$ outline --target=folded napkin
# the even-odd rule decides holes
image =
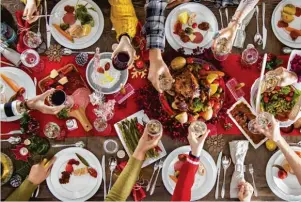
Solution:
[[[232,160],[235,166],[235,168],[234,172],[232,176],[230,187],[230,198],[237,198],[238,196],[239,188],[238,190],[238,185],[240,182],[240,181],[244,179],[244,162],[246,154],[248,150],[248,148],[249,142],[245,140],[246,141],[233,141],[229,143],[230,151]]]
[[[216,6],[216,7],[220,8],[221,7],[227,7],[229,5],[237,5],[239,4],[241,0],[204,0],[206,1],[215,2]]]

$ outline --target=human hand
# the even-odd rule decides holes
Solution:
[[[257,131],[263,134],[269,139],[277,143],[281,138],[282,137],[280,131],[279,123],[274,117],[274,115],[273,117],[272,115],[271,126],[272,127],[268,128],[269,127],[263,128],[257,125],[255,126],[256,130],[259,130]]]
[[[133,64],[136,54],[136,52],[134,48],[132,46],[129,37],[125,36],[122,36],[118,45],[114,44],[112,48],[113,50],[112,59],[120,52],[124,52],[128,53],[129,57],[130,57],[129,59],[128,66],[131,66]]]
[[[173,79],[171,75],[167,66],[163,60],[161,54],[161,50],[159,49],[152,49],[149,54],[151,55],[149,56],[150,62],[150,66],[148,76],[149,81],[151,82],[154,87],[159,93],[163,93],[163,92],[160,88],[160,76],[164,76],[165,78],[173,80]]]
[[[134,157],[139,160],[144,160],[145,154],[148,150],[155,148],[158,144],[162,136],[162,131],[161,134],[155,137],[150,137],[145,127],[143,134],[140,139],[136,148],[133,154]]]
[[[27,0],[25,8],[23,14],[23,16],[26,16],[26,21],[30,24],[34,22],[38,19],[39,11],[37,11],[37,8],[35,0]],[[32,16],[36,15],[35,16],[35,17]]]
[[[48,161],[47,159],[43,159],[43,161],[38,164],[33,165],[30,171],[28,178],[29,181],[36,185],[38,185],[40,184],[49,176],[52,166],[56,159],[56,157],[53,157],[52,159]]]
[[[35,97],[31,99],[26,102],[27,105],[30,109],[37,110],[45,114],[56,114],[62,110],[65,106],[64,105],[58,106],[49,106],[45,104],[45,99],[55,91],[55,89],[50,89],[42,94]]]
[[[202,148],[203,150],[204,143],[207,137],[210,132],[210,130],[207,130],[204,135],[200,136],[202,137],[197,137],[196,133],[192,132],[189,131],[188,138],[189,143],[191,148],[191,152],[193,156],[199,157],[201,156]]]
[[[190,1],[191,0],[171,0],[169,1],[168,2],[167,9],[169,9],[179,5],[183,3],[186,3]]]
[[[251,199],[253,192],[254,189],[253,189],[252,185],[244,180],[242,180],[239,184],[238,186],[239,190],[238,197],[240,201],[244,201],[248,202],[252,200]]]

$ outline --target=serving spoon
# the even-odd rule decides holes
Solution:
[[[21,141],[21,137],[17,136],[18,137],[11,137],[7,139],[3,139],[5,140],[1,139],[1,142],[9,142],[11,144],[19,144]]]
[[[263,41],[263,38],[259,31],[259,8],[260,7],[256,6],[256,15],[257,27],[257,31],[254,37],[254,43],[256,43],[258,45],[262,45]]]
[[[83,148],[85,147],[85,143],[83,141],[79,141],[73,144],[54,144],[50,147],[56,148],[61,147],[72,147],[73,146]]]

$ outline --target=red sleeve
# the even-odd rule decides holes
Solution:
[[[191,199],[191,189],[194,183],[194,178],[199,166],[199,161],[197,160],[195,160],[189,156],[188,156],[187,160],[182,167],[180,171],[179,177],[177,183],[172,197],[172,201],[190,201]]]

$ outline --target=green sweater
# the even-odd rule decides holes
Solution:
[[[126,166],[109,192],[105,200],[106,201],[126,201],[126,200],[130,194],[134,185],[135,184],[140,172],[143,162],[143,161],[138,160],[133,157],[131,157],[128,162]],[[32,194],[37,187],[38,186],[31,183],[27,178],[21,185],[21,186],[14,191],[6,200],[7,201],[28,201],[30,198]]]

